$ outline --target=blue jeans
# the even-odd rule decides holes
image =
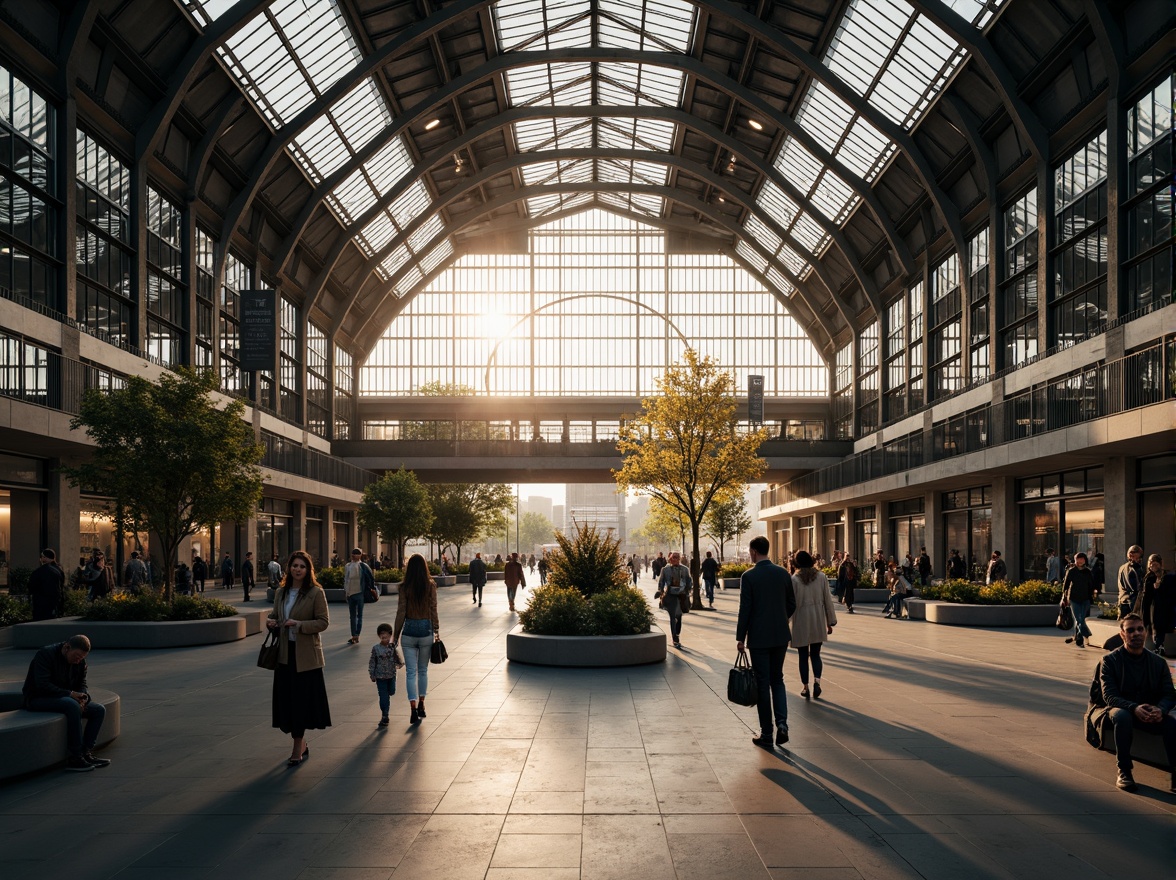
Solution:
[[[387,679],[380,678],[375,681],[377,689],[381,714],[384,718],[388,717],[390,705],[390,696],[394,694],[396,689],[396,679],[395,677]]]
[[[1074,601],[1070,601],[1070,606],[1074,619],[1074,634],[1076,640],[1091,636],[1092,634],[1086,623],[1086,619],[1090,613],[1091,603],[1089,600],[1084,602]]]
[[[434,638],[431,621],[427,619],[407,619],[401,634],[400,644],[405,658],[406,688],[409,701],[414,702],[425,697],[427,693],[428,670]]]
[[[363,591],[347,597],[351,636],[356,638],[360,637],[363,619],[364,601]]]
[[[105,715],[105,707],[101,704],[88,702],[84,709],[75,699],[68,697],[35,697],[30,700],[28,707],[31,711],[60,713],[65,716],[67,727],[67,745],[71,756],[78,757],[92,750],[96,743]],[[82,718],[87,719],[83,735]]]
[[[783,680],[783,667],[787,649],[787,645],[762,649],[750,648],[749,654],[758,689],[758,711],[761,733],[766,736],[771,736],[773,717],[777,728],[787,728],[787,711],[786,696]]]
[[[704,585],[708,603],[713,604],[714,595],[716,584],[716,579],[704,578]]]

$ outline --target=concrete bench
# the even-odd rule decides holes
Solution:
[[[1134,729],[1131,754],[1133,760],[1165,770],[1169,770],[1166,754],[1164,749],[1162,737],[1158,734],[1138,729]],[[1103,735],[1100,750],[1113,754],[1117,754],[1113,737],[1113,729],[1109,723],[1102,730]],[[1083,723],[1083,737],[1085,737],[1085,717]]]
[[[0,681],[0,780],[6,779],[62,765],[68,757],[66,724],[65,717],[54,713],[34,712],[23,709],[22,681]],[[112,691],[92,687],[91,694],[95,702],[100,703],[106,708],[106,714],[97,744],[98,749],[114,740],[120,733],[120,697]]]

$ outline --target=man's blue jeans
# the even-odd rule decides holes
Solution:
[[[783,680],[783,669],[787,649],[787,645],[762,649],[750,648],[749,654],[758,689],[758,712],[761,731],[763,735],[770,736],[773,728],[773,716],[776,728],[787,728],[787,711],[786,696]]]
[[[88,702],[84,708],[75,699],[68,697],[35,697],[30,700],[28,707],[31,711],[60,713],[65,716],[67,727],[67,746],[71,756],[78,757],[94,749],[105,715],[105,707],[100,703]],[[83,717],[86,719],[84,734],[82,724]]]
[[[1090,612],[1091,602],[1089,601],[1070,601],[1070,607],[1074,620],[1074,635],[1076,640],[1086,638],[1092,635],[1091,631],[1085,622]]]
[[[1158,723],[1143,723],[1130,710],[1119,708],[1110,709],[1109,716],[1113,724],[1117,761],[1120,771],[1130,772],[1133,766],[1131,755],[1134,728],[1161,734],[1168,762],[1172,772],[1176,774],[1176,717],[1169,713],[1163,716],[1162,721]]]
[[[704,585],[708,602],[708,603],[713,604],[716,583],[716,579],[710,578],[704,578]]]
[[[360,592],[347,597],[351,636],[354,638],[359,638],[361,632],[363,619],[364,597],[362,589]]]

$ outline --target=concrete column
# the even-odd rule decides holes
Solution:
[[[1016,501],[1016,479],[1012,477],[994,477],[992,485],[992,549],[1000,551],[1008,569],[1009,579],[1019,580],[1021,576],[1021,545],[1018,507]],[[988,560],[976,560],[983,565],[987,565]]]
[[[49,492],[47,502],[48,546],[55,550],[59,563],[69,576],[79,563],[80,553],[80,490],[70,485],[58,470],[64,464],[75,464],[73,460],[53,459],[48,466]]]
[[[1112,457],[1107,459],[1104,468],[1104,507],[1105,551],[1107,571],[1114,569],[1126,559],[1126,549],[1133,544],[1140,543],[1141,536],[1139,527],[1136,485],[1136,459],[1132,457]]]
[[[10,530],[9,563],[12,568],[24,567],[34,569],[40,564],[38,560],[43,541],[41,508],[44,493],[40,492],[13,488],[10,492]]]
[[[926,491],[924,496],[925,526],[925,541],[928,553],[932,562],[932,575],[946,577],[946,562],[949,549],[946,545],[944,539],[942,508],[942,493],[936,490]]]
[[[885,501],[878,501],[875,506],[876,510],[878,538],[878,549],[882,550],[887,560],[893,555],[891,544],[893,540],[892,529],[889,517],[889,504]]]
[[[859,568],[861,567],[861,549],[857,546],[855,525],[853,519],[853,508],[847,507],[842,510],[845,524],[845,547],[841,548],[845,550],[852,558],[856,560]]]

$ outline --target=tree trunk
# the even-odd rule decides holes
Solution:
[[[693,586],[693,595],[692,610],[701,610],[703,606],[701,598],[700,565],[700,523],[692,520],[691,525],[692,548],[691,552],[690,569]]]

